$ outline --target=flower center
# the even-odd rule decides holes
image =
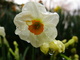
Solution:
[[[44,25],[42,24],[40,20],[32,20],[32,22],[31,20],[32,24],[28,26],[28,30],[36,35],[38,35],[42,33],[44,29]]]
[[[34,29],[39,29],[41,27],[41,23],[37,22],[36,21],[33,25]]]

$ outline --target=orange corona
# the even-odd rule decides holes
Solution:
[[[42,33],[44,29],[44,25],[42,24],[40,20],[32,20],[32,24],[28,26],[29,31],[35,34],[36,35],[38,35]]]

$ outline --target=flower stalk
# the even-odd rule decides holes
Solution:
[[[67,48],[71,45],[73,45],[73,44],[78,42],[78,37],[77,36],[73,36],[72,39],[71,39],[66,43],[65,44],[66,49]]]
[[[0,37],[2,48],[2,60],[6,60],[5,53],[5,51],[4,40],[3,36],[0,35]]]
[[[13,56],[14,56],[16,60],[20,60],[19,53],[18,45],[16,41],[13,42],[13,43],[15,47],[15,51],[13,51],[10,47],[9,50]]]

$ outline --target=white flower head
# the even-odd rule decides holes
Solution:
[[[22,12],[16,15],[15,19],[14,17],[14,22],[16,26],[16,29],[15,34],[19,35],[19,36],[21,39],[26,41],[30,43],[35,47],[40,47],[43,43],[47,43],[53,40],[53,38],[54,40],[57,35],[57,33],[56,26],[59,20],[59,17],[57,13],[53,13],[47,12],[44,6],[39,3],[35,2],[28,2],[23,6],[22,11]]]
[[[0,27],[0,36],[6,37],[5,36],[5,32],[4,27]]]

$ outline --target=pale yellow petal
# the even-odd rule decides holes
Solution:
[[[21,20],[21,21],[32,20],[33,18],[32,14],[30,12],[26,11],[25,11],[23,12],[22,12],[18,14],[15,16],[14,21],[14,23],[17,23],[15,21],[18,20],[18,21]]]
[[[52,26],[45,26],[44,29],[45,27],[44,32],[46,35],[46,37],[47,35],[49,39],[53,39],[54,40],[57,36],[57,31],[56,27]]]
[[[14,19],[14,23],[16,26],[15,34],[20,36],[21,39],[24,40],[28,41],[27,36],[28,38],[29,34],[28,25],[26,24],[26,20],[30,20],[30,22],[33,18],[30,13],[26,11],[27,12],[22,12],[16,15],[16,17]]]
[[[31,44],[35,47],[39,47],[44,43],[48,43],[52,41],[52,39],[51,41],[49,37],[48,39],[48,37],[44,32],[39,35],[35,35],[31,33],[30,34],[29,39]]]
[[[34,2],[29,2],[27,3],[23,6],[22,11],[30,11],[30,12],[34,17],[34,18],[38,19],[36,18],[40,18],[39,14],[41,13],[39,12],[46,12],[46,10],[44,6],[42,4]]]
[[[43,20],[44,24],[47,25],[53,24],[55,27],[57,25],[59,21],[59,17],[57,13],[52,13],[46,12],[48,13],[43,13],[43,17],[44,16],[42,20]]]

